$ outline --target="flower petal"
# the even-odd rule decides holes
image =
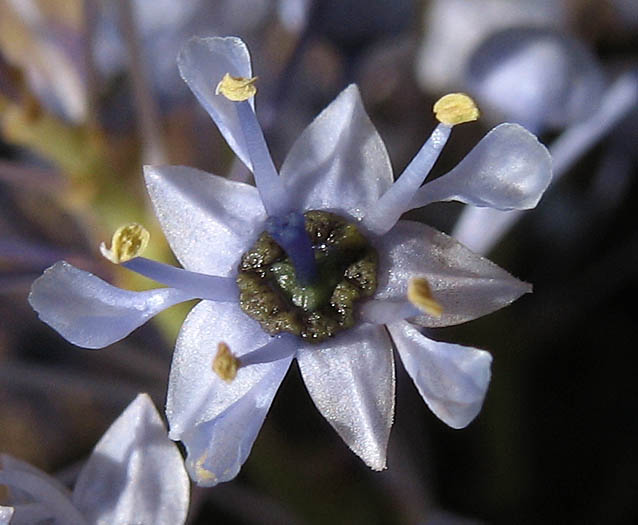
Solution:
[[[420,333],[415,327],[404,321],[398,321],[387,326],[405,368],[415,383],[419,392],[434,414],[452,428],[464,428],[479,414],[489,383],[491,374],[490,369],[492,358],[488,352],[474,348],[431,340]]]
[[[213,372],[212,365],[218,344],[223,341],[237,358],[242,356],[274,340],[261,329],[260,325],[245,314],[237,304],[203,301],[194,307],[184,322],[177,341],[169,378],[166,413],[169,421],[171,439],[182,439],[182,435],[197,425],[207,422],[219,416],[237,402],[271,373],[284,374],[290,364],[291,356],[274,362],[254,364],[238,370],[236,378],[228,384]]]
[[[19,504],[14,507],[15,515],[12,521],[16,523],[32,523],[29,518],[36,516],[54,517],[56,523],[67,523],[77,525],[86,525],[86,520],[74,506],[69,498],[68,491],[52,478],[31,466],[29,469],[21,468],[13,469],[9,468],[0,470],[0,486],[6,485],[17,490],[23,495],[27,495],[31,501],[23,505]]]
[[[474,253],[449,236],[425,225],[410,221],[399,221],[395,227],[385,235],[375,240],[375,246],[379,255],[379,284],[374,298],[396,302],[405,300],[409,278],[421,276],[425,277],[430,285],[434,298],[444,309],[440,318],[424,315],[414,321],[427,327],[447,326],[462,323],[485,315],[508,305],[522,295],[531,291],[531,285],[518,280],[490,261]]]
[[[0,525],[9,525],[9,524],[14,513],[14,509],[11,507],[4,506],[0,506]]]
[[[17,504],[12,507],[0,507],[0,525],[4,524],[19,525],[29,525],[43,523],[58,523],[53,521],[56,517],[53,512],[42,503],[32,502],[33,503]],[[13,515],[9,521],[2,521],[2,509],[8,509],[12,511]]]
[[[240,358],[278,339],[266,335],[258,324],[243,313],[237,304],[229,303],[212,303],[205,300],[192,310],[183,325],[177,343],[170,375],[166,410],[170,426],[170,438],[184,441],[188,453],[186,467],[193,480],[201,486],[212,486],[235,477],[246,460],[274,396],[290,364],[293,352],[285,352],[284,357],[268,362],[257,362],[245,367],[240,367],[235,378],[229,384],[213,373],[212,364],[218,344],[224,342],[235,356]],[[282,339],[282,345],[287,344],[290,339]]]
[[[148,394],[139,394],[116,420],[99,441],[79,475],[73,494],[73,502],[94,525],[109,525],[117,523],[138,523],[168,525],[184,523],[188,511],[190,485],[181,455],[176,445],[168,439],[165,427]]]
[[[152,317],[163,310],[176,304],[193,298],[193,296],[172,288],[164,288],[139,292],[124,290],[111,285],[91,273],[78,269],[64,261],[59,261],[45,271],[42,276],[34,281],[29,296],[29,302],[42,320],[57,331],[70,342],[81,347],[95,349],[107,346],[125,337]]]
[[[527,209],[534,208],[552,179],[552,164],[550,154],[534,135],[518,124],[504,123],[492,129],[453,170],[423,186],[412,201],[411,207],[419,207],[433,202],[455,200],[476,206],[495,208],[500,210]]]
[[[235,104],[224,96],[216,94],[216,87],[227,72],[233,77],[248,78],[252,77],[250,57],[249,51],[242,40],[236,37],[213,37],[205,38],[193,37],[184,46],[178,55],[177,62],[181,76],[214,121],[219,130],[235,153],[252,172],[252,164],[240,125]],[[254,106],[254,99],[250,99],[250,104]]]
[[[63,493],[70,497],[70,492],[64,485],[53,478],[43,471],[27,462],[8,454],[0,454],[0,458],[1,470],[10,471],[19,471],[33,474],[45,480],[49,483],[57,488],[59,492]],[[7,488],[8,498],[8,502],[14,505],[24,503],[28,503],[34,501],[30,494],[14,487]]]
[[[365,463],[375,470],[386,469],[386,450],[394,412],[395,377],[391,343],[383,327],[367,324],[361,325],[321,344],[306,345],[298,351],[298,362],[306,386],[316,406],[345,442]]]
[[[291,149],[281,169],[281,174],[290,192],[300,198],[302,209],[329,209],[341,211],[355,218],[362,218],[365,214],[391,185],[393,180],[391,164],[384,144],[364,109],[358,89],[355,85],[350,85],[307,127]]]
[[[187,450],[186,466],[193,480],[200,486],[211,486],[233,479],[238,473],[250,452],[277,390],[289,366],[291,358],[276,361],[252,388],[220,414],[211,420],[195,425],[184,433],[181,438]]]
[[[261,231],[266,216],[257,191],[253,186],[228,180],[196,169],[179,166],[145,166],[144,170],[147,188],[164,232],[177,258],[184,267],[191,271],[222,276],[234,274],[241,254],[247,249]]]

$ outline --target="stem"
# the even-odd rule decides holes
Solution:
[[[166,153],[159,123],[159,112],[154,100],[152,91],[149,85],[147,71],[141,53],[138,30],[133,9],[133,3],[129,0],[120,0],[119,4],[121,21],[124,39],[128,53],[129,61],[129,68],[142,141],[144,148],[144,164],[158,165],[166,163]]]

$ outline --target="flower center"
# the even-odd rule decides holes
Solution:
[[[283,332],[289,332],[311,342],[320,342],[354,325],[354,307],[357,301],[373,294],[377,286],[377,252],[353,224],[334,214],[322,211],[309,211],[304,214],[306,231],[312,244],[317,270],[317,277],[310,283],[302,283],[297,279],[293,262],[267,232],[263,232],[251,248],[242,256],[238,271],[237,282],[240,293],[240,306],[247,315],[258,322],[267,333],[273,335]]]

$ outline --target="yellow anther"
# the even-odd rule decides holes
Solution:
[[[217,482],[217,476],[212,472],[204,467],[203,464],[208,458],[208,454],[204,453],[195,463],[195,468],[197,477],[202,481],[211,482]]]
[[[239,359],[232,354],[228,345],[224,342],[220,342],[217,349],[217,353],[213,361],[212,369],[222,379],[227,382],[233,381],[236,375],[240,365]]]
[[[232,76],[227,72],[218,84],[215,91],[217,95],[221,94],[233,102],[238,102],[247,100],[255,95],[257,91],[255,84],[257,77],[248,78],[236,77]]]
[[[442,123],[451,126],[463,123],[477,120],[480,115],[478,108],[472,98],[463,93],[451,93],[440,98],[433,106],[433,110],[437,119]]]
[[[411,278],[408,284],[407,296],[409,301],[418,308],[424,312],[435,317],[440,317],[443,312],[443,308],[434,298],[429,283],[424,277]]]
[[[104,242],[101,243],[100,250],[103,256],[116,264],[127,261],[139,256],[147,247],[150,237],[149,233],[142,225],[135,223],[130,223],[117,229],[113,235],[110,249],[107,248]]]

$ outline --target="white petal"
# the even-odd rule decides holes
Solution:
[[[94,525],[104,525],[138,523],[151,525],[178,525],[184,523],[188,510],[190,485],[181,454],[174,443],[168,439],[165,427],[151,399],[145,394],[139,394],[111,426],[100,440],[79,475],[73,494],[74,503]]]
[[[379,285],[373,298],[394,301],[405,301],[409,279],[418,276],[425,277],[430,284],[435,300],[443,306],[443,313],[440,318],[424,315],[416,319],[418,323],[430,327],[454,325],[480,317],[508,305],[522,295],[531,291],[531,286],[517,279],[490,261],[474,253],[449,236],[425,225],[410,221],[399,221],[391,231],[374,241],[379,257]]]
[[[527,209],[534,208],[552,179],[552,164],[550,154],[534,135],[518,124],[504,123],[492,129],[452,171],[424,185],[414,198],[411,207],[419,207],[431,202],[455,200],[476,206],[495,208],[500,210]]]
[[[70,342],[81,347],[95,349],[107,346],[125,337],[152,317],[163,310],[178,303],[194,297],[172,287],[138,292],[124,290],[113,286],[92,274],[78,269],[64,261],[59,261],[45,271],[42,276],[34,281],[29,296],[29,302],[42,320],[57,331]]]
[[[0,525],[9,525],[10,522],[14,512],[14,508],[5,506],[0,506]]]
[[[236,379],[227,384],[212,371],[212,364],[219,342],[225,342],[235,356],[240,357],[274,340],[263,331],[258,323],[247,316],[237,304],[203,301],[190,312],[183,325],[177,341],[170,373],[166,409],[172,439],[182,439],[182,434],[190,430],[196,425],[207,422],[217,417],[244,396],[267,376],[275,371],[285,373],[291,358],[239,368]]]
[[[265,334],[259,324],[244,314],[236,304],[203,301],[192,310],[183,325],[177,342],[169,380],[167,407],[171,438],[183,441],[188,453],[186,465],[191,477],[201,486],[212,486],[235,477],[246,460],[274,396],[291,362],[292,352],[287,352],[283,358],[239,368],[235,379],[229,383],[225,382],[212,371],[212,363],[219,342],[226,343],[234,355],[240,358],[276,339]]]
[[[237,114],[235,103],[223,96],[215,93],[218,84],[227,72],[233,77],[251,78],[252,74],[249,50],[241,39],[234,37],[215,37],[205,38],[193,37],[182,48],[177,59],[179,70],[182,77],[214,121],[229,145],[244,163],[252,172],[252,166]],[[254,100],[250,99],[250,104],[254,106]]]
[[[289,366],[291,357],[277,361],[250,390],[220,414],[211,420],[196,425],[184,432],[181,438],[187,450],[186,466],[193,480],[201,486],[211,486],[233,479],[238,473],[250,452],[277,390]]]
[[[331,209],[341,211],[356,218],[362,218],[367,211],[392,184],[392,170],[387,152],[383,142],[364,109],[358,89],[354,84],[344,90],[305,130],[293,146],[280,171],[290,192],[299,197],[302,209]]]
[[[46,481],[50,484],[56,487],[58,491],[70,497],[70,493],[66,487],[43,471],[27,462],[7,454],[0,454],[0,462],[2,470],[27,472],[35,475]],[[34,500],[28,493],[15,488],[9,487],[7,491],[9,496],[9,503],[14,504],[27,503]]]
[[[475,348],[431,340],[424,336],[414,327],[402,320],[387,326],[407,372],[412,378],[420,394],[437,417],[453,428],[464,428],[479,414],[489,383],[491,374],[490,369],[492,358],[489,353]]]
[[[34,468],[24,469],[0,469],[0,486],[6,485],[19,490],[23,494],[27,494],[31,502],[24,504],[19,504],[14,507],[15,515],[13,523],[29,523],[29,518],[36,516],[42,516],[53,517],[56,524],[85,525],[87,521],[74,506],[69,498],[68,491],[50,477]]]
[[[212,275],[227,276],[235,273],[239,258],[261,232],[265,214],[258,192],[253,186],[228,180],[196,169],[178,166],[146,166],[144,170],[147,188],[164,232],[178,260],[188,270]]]
[[[298,352],[298,362],[306,386],[316,406],[345,442],[365,463],[375,470],[386,469],[386,450],[394,412],[395,377],[391,343],[383,327],[367,324],[361,325],[321,344],[307,345]]]
[[[48,507],[41,503],[32,502],[34,503],[16,504],[11,508],[13,512],[13,518],[8,522],[4,522],[0,519],[0,524],[7,523],[11,523],[11,525],[30,525],[44,523],[61,523],[58,521],[50,521],[57,519],[54,514]],[[0,517],[1,519],[2,514],[0,511]]]

